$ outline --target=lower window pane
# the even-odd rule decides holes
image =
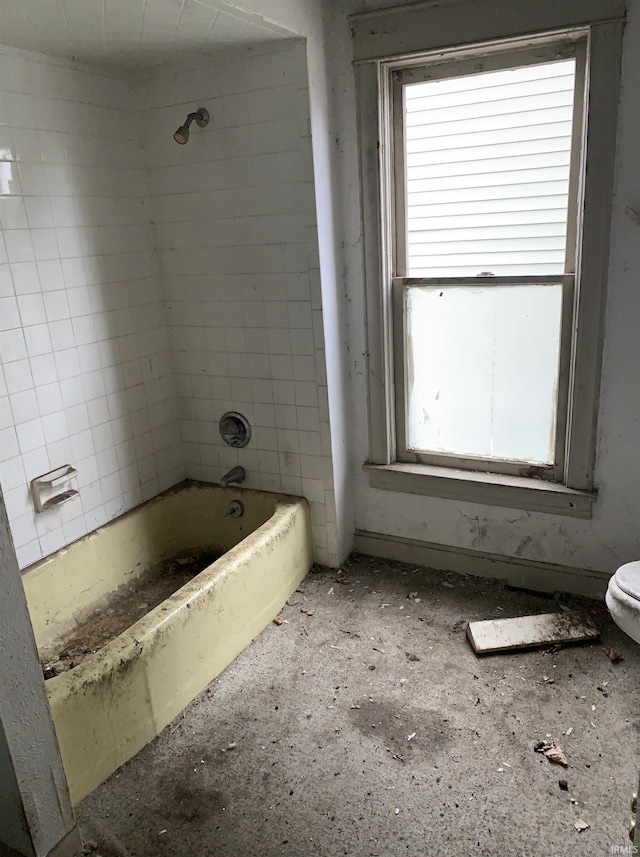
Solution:
[[[562,296],[562,284],[470,286],[413,286],[406,289],[406,310],[407,444],[410,450],[547,464],[553,463],[554,459]]]

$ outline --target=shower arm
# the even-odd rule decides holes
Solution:
[[[194,120],[195,120],[198,125],[202,128],[204,123],[202,121],[201,114],[198,112],[192,112],[187,115],[184,125],[187,129],[190,127]]]

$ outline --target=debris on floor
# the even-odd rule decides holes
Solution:
[[[553,643],[577,642],[597,638],[600,634],[588,613],[573,611],[470,622],[467,628],[467,636],[475,652],[481,654],[536,647]]]
[[[273,620],[273,624],[279,626],[283,624],[283,620],[279,617],[275,617]]]
[[[612,663],[616,663],[624,660],[624,656],[618,651],[614,648],[605,648],[605,653]]]
[[[185,857],[269,855],[323,857],[429,857],[453,852],[534,857],[610,854],[612,844],[625,842],[629,792],[637,779],[637,755],[619,749],[636,746],[637,696],[627,691],[640,673],[640,647],[629,645],[607,615],[593,617],[602,630],[602,642],[567,646],[555,654],[508,652],[500,656],[477,656],[466,641],[462,646],[463,620],[534,615],[559,608],[547,598],[509,590],[500,582],[450,576],[456,590],[442,589],[442,571],[416,570],[414,565],[359,557],[342,565],[352,585],[337,584],[335,569],[308,576],[300,593],[276,614],[290,628],[268,626],[167,729],[76,807],[79,829],[98,844],[99,857]],[[561,746],[568,768],[532,751],[536,741]],[[612,664],[605,657],[605,645],[626,653],[624,662]],[[593,615],[595,603],[572,596],[571,606]],[[408,662],[406,653],[415,653],[421,662]],[[591,829],[573,828],[579,818]],[[406,595],[419,591],[420,604]],[[313,621],[300,608],[315,610]]]
[[[590,825],[582,819],[580,819],[574,823],[574,827],[578,832],[582,832],[590,828]]]
[[[567,780],[563,779],[558,780],[559,788],[563,791],[568,791],[568,784]]]
[[[561,650],[562,646],[559,644],[554,644],[548,648],[543,650],[543,654],[554,654]]]
[[[550,741],[538,741],[534,747],[534,751],[543,754],[553,763],[568,767],[568,761],[562,749],[557,745]]]

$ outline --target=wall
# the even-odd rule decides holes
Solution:
[[[0,606],[0,746],[0,854],[9,848],[28,857],[43,857],[68,834],[73,835],[73,817],[61,760],[46,698],[41,671],[23,589],[14,555],[3,498],[0,489],[0,584],[2,591]],[[79,845],[79,839],[67,842],[69,855],[73,852],[72,844]]]
[[[345,164],[341,157],[343,129],[339,117],[341,76],[350,70],[349,59],[346,66],[336,65],[337,60],[342,61],[340,43],[348,33],[342,0],[295,0],[242,0],[242,8],[249,9],[305,38],[315,187],[315,203],[323,314],[329,420],[333,473],[337,553],[336,560],[341,562],[352,548],[354,523],[353,462],[354,426],[349,378],[354,366],[350,352],[349,311],[351,285],[345,249],[351,240],[345,219],[348,211],[358,204],[359,188],[344,171]],[[343,31],[334,45],[336,22]]]
[[[338,553],[323,328],[323,321],[309,120],[309,100],[304,43],[293,41],[225,52],[214,59],[187,67],[148,71],[145,81],[136,76],[136,94],[141,112],[141,132],[149,174],[155,235],[165,295],[172,361],[178,387],[181,432],[187,475],[216,483],[224,472],[239,463],[247,470],[246,486],[306,496],[311,504],[317,561],[336,564]],[[224,445],[218,433],[218,420],[227,409],[241,411],[253,426],[250,446],[237,451]],[[201,105],[209,111],[211,119],[205,130],[193,125],[189,143],[179,147],[171,136],[187,114]]]
[[[174,417],[167,337],[149,219],[146,177],[135,122],[131,122],[129,83],[57,59],[1,47],[0,52],[0,330],[0,481],[3,487],[19,563],[23,567],[75,539],[183,478],[177,422]],[[35,517],[27,489],[30,479],[64,463],[73,463],[79,470],[80,499]]]
[[[640,127],[640,119],[633,100],[640,76],[640,1],[629,0],[623,64],[623,90],[619,120],[616,185],[613,213],[605,346],[599,420],[596,479],[599,495],[591,521],[370,489],[361,467],[368,454],[366,411],[364,307],[356,127],[356,109],[347,12],[363,10],[365,3],[337,1],[336,14],[328,20],[327,43],[331,45],[332,84],[338,96],[342,176],[349,178],[342,185],[343,195],[346,290],[349,295],[349,343],[354,366],[348,381],[355,441],[352,462],[355,484],[356,528],[447,545],[607,572],[640,555],[640,498],[638,460],[640,441],[640,405],[634,368],[640,364],[640,341],[636,329],[640,311],[640,293],[637,288],[637,272],[640,268],[639,221],[633,211],[640,211],[640,183],[635,154]],[[366,8],[394,5],[387,2],[366,2]]]

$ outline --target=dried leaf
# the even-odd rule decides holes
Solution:
[[[609,659],[614,663],[618,662],[624,659],[624,656],[618,651],[614,648],[605,648],[605,652]]]
[[[557,745],[549,741],[544,742],[539,742],[535,745],[534,750],[546,756],[553,763],[568,767],[568,761],[562,749]]]
[[[541,652],[544,654],[554,654],[560,650],[561,650],[562,646],[559,644],[555,644]]]
[[[555,745],[551,745],[548,749],[544,751],[544,754],[550,761],[568,768],[568,761],[562,749]]]

